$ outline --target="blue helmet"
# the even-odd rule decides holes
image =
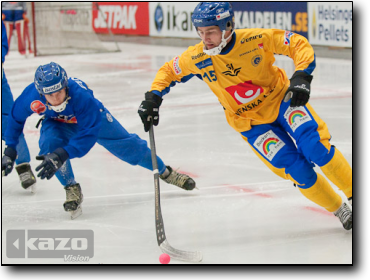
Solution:
[[[204,45],[203,51],[208,55],[212,56],[220,54],[227,44],[229,39],[233,36],[234,32],[235,22],[234,13],[231,4],[227,2],[200,2],[195,9],[192,15],[192,21],[198,32],[198,28],[201,27],[218,26],[222,32],[221,42],[218,46],[211,49],[207,49]],[[230,36],[226,37],[226,31],[231,31]]]
[[[200,2],[196,7],[192,15],[192,22],[196,29],[199,27],[218,26],[221,31],[227,31],[234,30],[235,25],[235,21],[234,14],[231,4],[228,2]]]
[[[38,67],[35,73],[34,83],[36,88],[41,95],[47,95],[52,94],[65,88],[67,88],[68,84],[68,79],[66,71],[57,63],[51,62],[51,63],[44,65]]]

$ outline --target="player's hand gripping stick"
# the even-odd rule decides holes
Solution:
[[[145,99],[141,104],[138,110],[138,113],[144,125],[144,128],[145,132],[148,132],[152,122],[154,126],[157,126],[159,122],[159,108],[162,102],[162,98],[155,94],[151,92],[147,92],[145,95]]]
[[[305,73],[306,72],[300,71],[296,71],[290,80],[290,85],[286,93],[284,98],[284,102],[288,102],[290,98],[291,100],[290,107],[297,107],[306,105],[310,97],[310,85],[313,78],[313,76]]]

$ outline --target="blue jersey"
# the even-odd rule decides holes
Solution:
[[[1,52],[2,58],[2,64],[5,60],[5,57],[8,52],[8,42],[6,30],[5,26],[2,20],[2,29],[1,33],[2,39],[2,48]]]
[[[53,111],[43,95],[40,95],[33,83],[26,87],[20,96],[16,100],[9,116],[8,126],[5,132],[5,139],[6,145],[15,148],[18,143],[18,139],[23,130],[24,125],[28,117],[34,113],[38,114],[54,120],[60,122],[78,126],[78,132],[69,142],[64,148],[67,152],[70,159],[78,157],[82,157],[87,154],[89,150],[93,147],[97,140],[101,124],[101,117],[100,110],[104,109],[103,104],[98,100],[94,98],[93,93],[84,82],[75,78],[69,78],[68,83],[68,93],[69,99],[65,109],[59,113]]]

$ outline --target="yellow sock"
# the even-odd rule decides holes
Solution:
[[[317,173],[317,180],[315,184],[311,187],[307,189],[298,188],[305,197],[324,208],[330,212],[334,212],[334,211],[338,210],[342,203],[342,199],[333,189],[327,180],[321,175]]]
[[[321,169],[327,178],[333,183],[341,190],[343,191],[347,198],[352,197],[352,169],[347,161],[339,150],[335,149],[334,157],[329,163],[321,167]]]

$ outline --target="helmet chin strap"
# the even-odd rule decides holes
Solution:
[[[66,107],[68,103],[68,100],[72,98],[71,97],[67,97],[65,101],[61,104],[56,106],[53,106],[48,104],[48,107],[54,111],[58,113],[59,113],[65,110]]]
[[[59,104],[61,105],[54,106],[50,105],[48,101],[46,104],[48,106],[49,110],[52,110],[58,113],[59,113],[65,110],[66,106],[67,106],[68,102],[71,98],[72,97],[68,96],[68,90],[67,92],[67,96],[63,103]]]
[[[212,56],[219,55],[224,48],[226,47],[227,43],[227,41],[231,38],[234,33],[234,30],[233,30],[228,38],[224,38],[225,36],[226,30],[223,30],[222,35],[222,39],[220,45],[216,47],[209,50],[208,51],[204,45],[204,47],[203,51],[208,55]]]

